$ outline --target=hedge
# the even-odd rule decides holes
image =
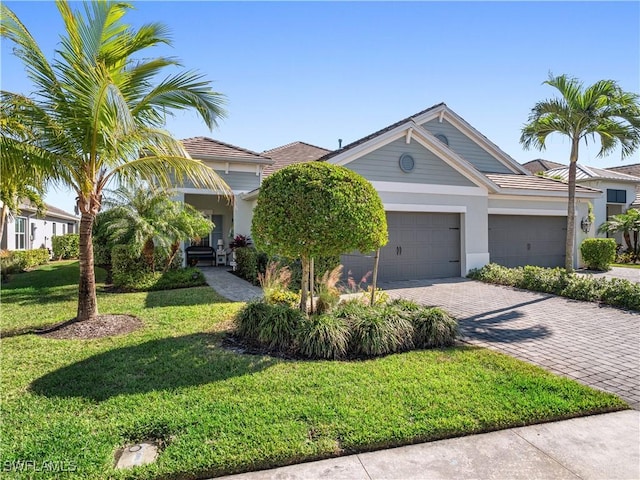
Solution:
[[[49,261],[50,255],[48,249],[41,248],[41,249],[11,251],[9,254],[9,258],[13,260],[20,265],[22,270],[33,268],[39,265],[47,263]]]
[[[59,260],[64,259],[79,258],[79,234],[72,234],[74,233],[52,237],[52,247],[54,258]]]
[[[616,242],[613,238],[588,238],[583,241],[580,246],[580,251],[583,259],[588,268],[592,270],[598,270],[605,271],[609,269],[610,264],[614,262],[616,257],[616,251],[617,247]]]
[[[469,272],[468,277],[475,280],[553,294],[577,300],[599,302],[609,305],[626,309],[640,311],[640,284],[621,279],[594,278],[594,276],[571,273],[561,268],[547,268],[530,266],[510,268],[491,263],[479,269],[475,269]]]

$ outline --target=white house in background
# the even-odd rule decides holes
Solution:
[[[78,232],[79,217],[47,204],[44,216],[38,218],[36,208],[28,202],[20,205],[20,213],[16,215],[8,215],[0,245],[0,249],[7,250],[26,250],[42,248],[52,249],[52,237],[65,234]]]
[[[221,235],[226,246],[230,228],[237,234],[250,235],[251,217],[263,176],[281,165],[293,163],[295,155],[287,155],[297,149],[299,161],[325,161],[352,169],[369,180],[380,194],[387,214],[390,242],[381,250],[379,277],[383,280],[401,280],[460,276],[491,261],[509,266],[523,265],[564,266],[567,202],[568,192],[566,183],[533,175],[442,102],[332,152],[299,141],[260,154],[202,137],[184,140],[184,144],[192,157],[204,160],[213,166],[230,185],[234,193],[233,204],[228,204],[215,192],[179,187],[181,197],[208,215],[217,215],[222,226],[208,240],[211,246]],[[577,219],[586,217],[589,203],[602,196],[602,190],[580,185],[577,189]],[[372,257],[356,253],[343,256],[345,267],[357,278],[372,268]],[[587,235],[577,228],[576,248]],[[577,254],[573,263],[578,266]]]
[[[613,169],[603,169],[577,164],[576,169],[576,184],[601,190],[603,195],[593,200],[593,212],[595,217],[593,230],[593,234],[600,237],[605,237],[610,235],[597,233],[597,228],[613,215],[624,213],[636,202],[637,193],[640,188],[640,177],[633,176]],[[569,171],[568,166],[556,167],[546,171],[544,175],[560,178],[564,181],[568,181]],[[622,244],[622,233],[615,235],[616,241]]]

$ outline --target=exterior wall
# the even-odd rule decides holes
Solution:
[[[403,137],[394,141],[345,165],[348,168],[358,173],[370,181],[381,181],[444,185],[467,186],[475,186],[472,182],[458,172],[413,139],[408,145]],[[411,172],[405,173],[399,168],[399,158],[405,152],[413,157],[416,166]]]
[[[434,119],[421,125],[434,135],[441,134],[447,137],[449,144],[449,148],[476,167],[480,171],[486,173],[513,173],[513,172],[451,124],[445,120],[440,123],[438,119]]]
[[[603,238],[607,235],[596,232],[600,225],[607,221],[607,189],[626,190],[627,202],[624,204],[613,204],[621,206],[622,213],[626,211],[630,205],[634,202],[636,193],[636,185],[629,183],[620,183],[613,181],[605,181],[593,180],[595,181],[580,182],[580,184],[589,187],[598,189],[603,192],[601,196],[592,201],[594,215],[595,215],[594,225],[592,227],[592,235]]]
[[[16,250],[15,234],[16,230],[16,218],[25,218],[25,250],[43,248],[52,249],[52,236],[61,235],[68,233],[77,233],[77,222],[53,217],[48,215],[43,218],[38,218],[32,213],[23,212],[15,217],[8,217],[6,223],[0,248],[10,250]]]
[[[233,213],[234,217],[234,236],[239,234],[251,237],[252,235],[251,228],[252,222],[253,210],[257,202],[254,200],[249,201],[236,197],[234,204],[234,209]]]
[[[528,215],[555,215],[566,216],[567,212],[567,202],[565,199],[551,200],[545,200],[533,198],[510,198],[490,197],[488,203],[489,213],[499,214]],[[509,209],[513,209],[513,213],[509,213]]]
[[[225,171],[216,169],[216,173],[224,180],[234,193],[247,192],[255,189],[260,186],[260,176],[253,172],[230,171],[226,174]],[[193,183],[187,180],[182,186],[178,187],[180,189],[184,188],[191,189],[195,188]]]

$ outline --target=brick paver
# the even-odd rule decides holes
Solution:
[[[423,304],[441,306],[458,318],[463,339],[469,343],[494,349],[540,366],[555,373],[575,379],[590,386],[617,394],[628,402],[634,409],[640,409],[640,314],[586,302],[575,301],[551,295],[486,284],[459,278],[434,281],[413,281],[384,283],[380,285],[390,296],[408,298]]]

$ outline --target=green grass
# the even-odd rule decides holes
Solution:
[[[625,268],[640,269],[640,264],[624,264],[612,263],[614,264],[610,264],[610,266],[615,267]]]
[[[0,461],[68,462],[78,469],[60,478],[199,478],[396,445],[474,433],[627,407],[621,400],[500,354],[478,348],[458,348],[418,351],[358,362],[290,361],[260,356],[240,355],[220,347],[231,318],[241,305],[227,302],[207,287],[160,292],[121,294],[98,293],[101,313],[131,313],[142,319],[146,328],[128,335],[94,340],[54,340],[31,334],[16,335],[2,339]],[[77,264],[59,262],[13,278],[2,290],[2,321],[15,331],[71,318],[75,312]],[[152,437],[164,440],[164,448],[155,464],[121,472],[113,469],[114,452],[118,447]],[[56,478],[55,474],[27,472],[35,478]]]

